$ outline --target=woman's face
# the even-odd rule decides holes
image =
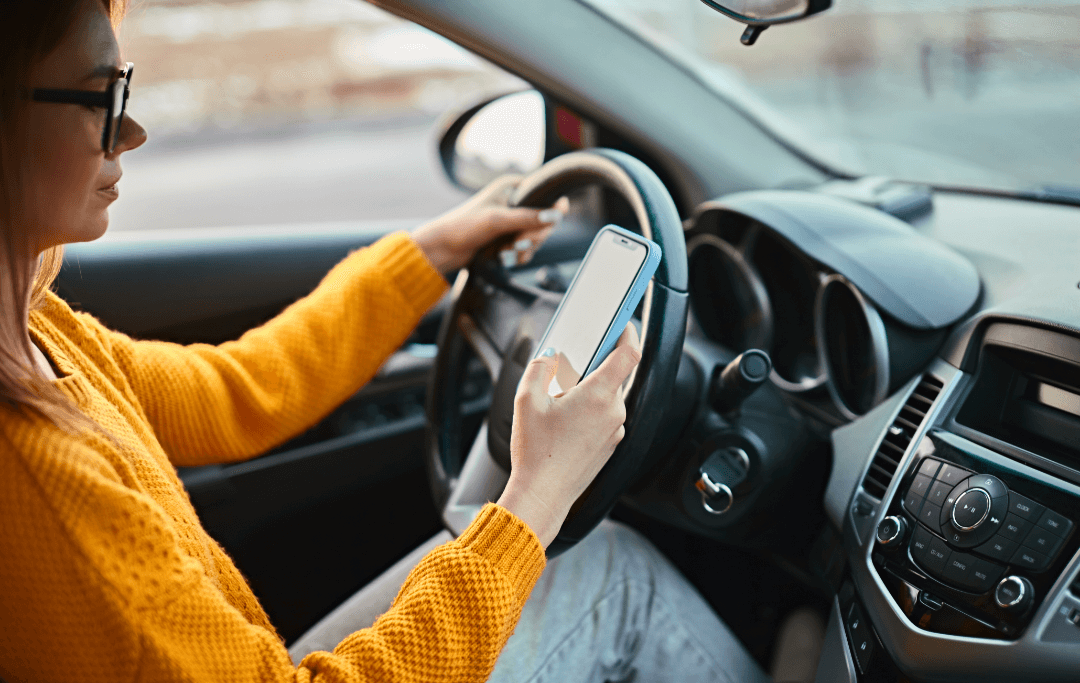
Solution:
[[[108,225],[108,206],[118,198],[117,183],[121,177],[120,154],[144,144],[147,132],[125,113],[114,152],[104,154],[102,140],[107,110],[80,105],[30,102],[28,110],[29,155],[25,158],[27,215],[31,223],[29,237],[37,243],[39,252],[65,243],[89,241],[101,237]],[[30,87],[106,91],[124,66],[112,26],[102,4],[95,0],[83,0],[78,20],[54,51],[33,67],[30,76]]]

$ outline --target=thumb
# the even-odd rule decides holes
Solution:
[[[602,391],[614,392],[618,390],[638,364],[641,358],[640,344],[636,329],[632,323],[628,323],[620,337],[615,348],[593,373],[584,379],[581,385],[589,384],[597,387]]]
[[[517,392],[519,396],[530,395],[546,396],[558,365],[558,359],[555,350],[549,347],[527,365],[519,383]]]

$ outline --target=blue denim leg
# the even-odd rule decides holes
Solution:
[[[766,683],[769,679],[701,596],[654,546],[632,529],[607,520],[577,546],[549,563],[526,605],[518,625],[499,658],[491,678],[492,683],[589,683],[718,681],[722,683]]]

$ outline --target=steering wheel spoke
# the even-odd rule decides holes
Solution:
[[[459,295],[460,307],[457,323],[459,332],[486,367],[493,379],[498,378],[504,356],[508,353],[522,318],[536,299],[536,293],[517,284],[505,277],[500,278],[495,272],[474,269],[461,272],[455,284],[455,295]]]
[[[488,449],[488,424],[485,419],[476,437],[462,466],[460,474],[452,484],[452,491],[442,511],[443,522],[456,537],[468,527],[486,502],[494,502],[501,495],[510,475],[494,461]]]

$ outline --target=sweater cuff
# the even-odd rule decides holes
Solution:
[[[488,560],[510,581],[523,605],[546,566],[546,557],[540,541],[528,525],[508,510],[488,502],[471,524],[456,541],[460,545],[473,551]]]
[[[443,277],[431,264],[416,242],[406,232],[397,232],[386,236],[370,247],[371,256],[380,263],[380,269],[399,290],[406,300],[414,304],[418,313],[425,312],[438,301],[448,288],[448,283]]]

